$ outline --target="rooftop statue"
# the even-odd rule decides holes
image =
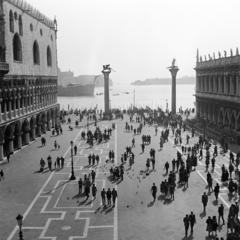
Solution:
[[[225,49],[224,52],[224,57],[227,57],[227,53]]]
[[[175,57],[172,61],[172,67],[175,67],[176,58],[175,60]]]
[[[219,58],[221,58],[221,54],[220,51],[218,52]]]
[[[215,57],[215,53],[213,51],[213,57],[214,61],[216,58]]]
[[[230,52],[231,58],[233,56],[233,52],[231,48],[230,50]]]
[[[236,50],[236,55],[239,55],[239,51],[237,47]]]

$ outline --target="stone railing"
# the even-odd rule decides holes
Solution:
[[[0,62],[0,74],[3,74],[1,75],[6,74],[9,72],[9,64],[4,62]]]

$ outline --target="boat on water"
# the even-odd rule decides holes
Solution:
[[[71,84],[71,83],[65,86],[58,85],[58,96],[73,96],[71,97],[80,96],[94,96],[94,91],[95,85],[93,84],[82,85],[78,84]]]

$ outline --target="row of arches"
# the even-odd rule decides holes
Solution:
[[[240,132],[240,112],[234,109],[232,109],[228,107],[219,106],[215,104],[213,104],[202,102],[197,102],[197,113],[198,117],[206,119],[208,121],[213,123],[219,127],[228,128],[237,132]]]
[[[14,37],[13,38],[13,60],[15,61],[22,62],[23,57],[22,52],[22,45],[20,37],[18,33],[15,33]],[[33,63],[39,65],[40,65],[40,54],[39,45],[36,39],[33,44],[33,50],[32,48],[33,56]],[[50,67],[52,66],[52,55],[50,46],[48,45],[46,50],[47,66]]]
[[[57,128],[58,126],[59,111],[57,107],[49,110],[39,113],[28,118],[22,119],[6,125],[0,128],[0,159],[8,155],[6,154],[11,154],[15,151],[22,148],[22,146],[27,145],[37,137],[41,137],[40,136],[53,128]]]

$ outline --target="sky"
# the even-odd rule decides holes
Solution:
[[[72,70],[76,75],[91,74],[101,74],[102,65],[109,64],[116,71],[111,73],[110,77],[117,83],[127,83],[148,78],[163,77],[171,77],[167,67],[171,65],[172,60],[174,57],[179,68],[178,77],[187,76],[195,76],[196,53],[198,48],[201,56],[215,53],[226,50],[229,56],[231,47],[235,54],[236,47],[240,47],[240,0],[234,0],[112,0],[26,0],[47,16],[52,19],[56,16],[58,23],[58,63],[61,70]]]

